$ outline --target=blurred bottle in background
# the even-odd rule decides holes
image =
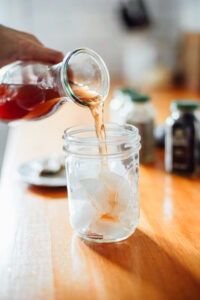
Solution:
[[[139,94],[137,90],[125,88],[120,88],[115,91],[114,98],[110,103],[110,121],[118,123],[123,124],[127,123],[133,125],[138,128],[141,139],[141,145],[142,147],[140,153],[140,162],[145,164],[153,162],[155,158],[155,152],[154,129],[155,110],[150,101],[150,96],[146,95]]]
[[[178,42],[179,50],[179,64],[178,68],[180,73],[182,77],[182,81],[187,89],[196,92],[200,91],[200,21],[199,17],[200,11],[200,1],[196,0],[191,0],[189,1],[183,0],[180,6],[179,16],[180,38]]]
[[[198,102],[189,100],[181,100],[177,101],[174,101],[171,106],[172,114],[167,118],[166,123],[165,146],[165,170],[172,173],[176,173],[180,175],[191,176],[196,175],[198,168],[198,149],[200,126],[200,122],[198,110]]]
[[[186,88],[192,91],[196,92],[200,91],[200,33],[194,33],[190,32],[192,33],[185,33],[183,37],[182,47],[181,54],[181,60],[182,66],[183,78]]]
[[[125,81],[132,86],[140,88],[148,87],[152,88],[157,87],[165,87],[170,85],[172,76],[172,73],[166,65],[159,61],[159,54],[158,43],[156,39],[155,34],[152,29],[152,23],[150,15],[145,2],[142,0],[130,0],[128,1],[122,1],[120,10],[121,20],[126,30],[124,36],[123,65],[123,73]]]

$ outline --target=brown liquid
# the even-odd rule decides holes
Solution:
[[[105,131],[103,113],[104,115],[104,108],[102,100],[102,97],[98,94],[84,87],[74,86],[76,85],[71,85],[71,87],[76,96],[83,101],[87,103],[90,110],[94,119],[96,131],[96,134],[98,138],[100,143],[99,150],[101,154],[103,154],[107,153],[107,147],[105,142],[106,138],[106,134]]]
[[[54,112],[58,106],[56,105],[61,99],[61,98],[58,92],[52,88],[45,89],[40,87],[36,85],[28,84],[19,85],[13,84],[0,84],[0,119],[5,121],[30,120],[36,119]],[[105,143],[105,130],[103,120],[103,107],[102,100],[101,96],[94,92],[84,87],[77,86],[72,84],[71,87],[76,96],[81,100],[87,103],[92,114],[94,118],[97,136],[100,142],[100,153],[106,153],[107,149]]]
[[[57,91],[51,88],[47,89],[41,88],[36,85],[27,84],[23,85],[5,84],[0,84],[0,119],[8,122],[10,121],[23,120],[30,120],[39,118],[50,113],[54,111],[55,106],[61,99]]]
[[[36,85],[28,84],[19,85],[13,84],[0,84],[0,119],[5,121],[30,120],[36,119],[54,112],[57,108],[56,104],[61,100],[61,98],[58,92],[52,88],[45,89],[40,87]],[[79,99],[87,103],[93,116],[95,121],[96,127],[97,136],[102,143],[105,139],[105,133],[103,121],[103,106],[101,103],[101,96],[85,88],[80,87],[75,85],[70,85],[73,91]],[[103,153],[106,151],[106,147],[101,145],[101,152]]]

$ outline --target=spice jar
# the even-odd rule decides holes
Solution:
[[[198,147],[199,131],[200,127],[199,123],[198,106],[198,102],[189,100],[180,100],[172,102],[171,106],[172,114],[167,118],[165,132],[166,130],[165,141],[165,168],[168,172],[177,173],[181,175],[189,176],[193,176],[197,173],[198,165]]]
[[[138,128],[141,137],[141,141],[140,162],[143,163],[149,163],[154,161],[155,155],[154,129],[155,110],[152,105],[150,101],[150,96],[146,95],[139,94],[138,90],[123,88],[121,88],[115,91],[114,98],[110,104],[110,118],[111,122],[115,122],[121,124],[127,123],[133,125]]]

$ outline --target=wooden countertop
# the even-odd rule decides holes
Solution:
[[[0,300],[23,300],[100,299],[106,300],[147,299],[200,299],[200,177],[189,179],[167,174],[164,170],[163,151],[158,151],[156,161],[154,165],[140,167],[140,191],[141,213],[139,225],[134,235],[124,242],[112,244],[94,244],[81,241],[73,232],[69,224],[67,194],[64,189],[52,190],[29,187],[17,178],[16,169],[20,164],[33,158],[39,156],[62,151],[62,135],[65,128],[80,123],[92,121],[88,111],[73,104],[65,104],[62,109],[49,119],[31,123],[27,123],[11,129],[5,155],[0,191]],[[152,92],[153,102],[158,112],[156,121],[161,122],[169,115],[169,104],[172,99],[183,97],[197,98],[198,95],[183,92],[185,91],[170,91]],[[109,114],[106,107],[106,120]]]

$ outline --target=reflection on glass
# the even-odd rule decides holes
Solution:
[[[164,220],[167,222],[172,220],[173,216],[173,209],[172,192],[172,186],[171,188],[172,179],[170,175],[167,175],[165,178],[165,188],[164,197],[163,208]]]

